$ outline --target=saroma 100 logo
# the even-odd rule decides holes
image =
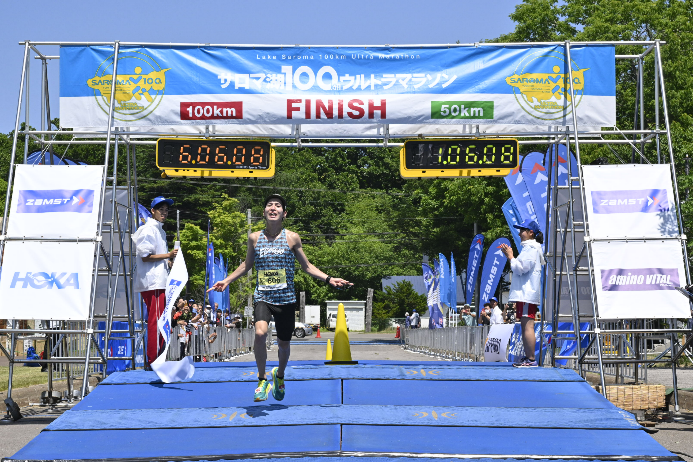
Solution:
[[[115,106],[115,119],[126,122],[140,120],[147,117],[156,109],[163,99],[166,81],[165,72],[171,68],[164,69],[149,55],[134,51],[124,51],[119,53],[116,83]],[[113,54],[99,65],[93,77],[87,80],[87,85],[94,90],[95,99],[102,110],[108,115],[110,101],[113,67]]]
[[[548,52],[542,51],[531,54],[520,61],[515,70],[514,74],[506,78],[506,82],[513,87],[513,92],[517,101],[524,111],[537,119],[546,120],[554,120],[563,118],[572,112],[570,88],[571,84],[565,56],[561,53],[554,51]],[[572,60],[572,86],[575,97],[575,107],[579,105],[584,94],[585,82],[584,74],[589,68],[582,69]]]

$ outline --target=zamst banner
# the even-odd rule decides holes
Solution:
[[[467,268],[466,277],[465,304],[466,303],[471,305],[473,297],[480,266],[482,257],[484,237],[483,234],[476,234],[473,239],[470,248]]]
[[[563,46],[498,46],[425,47],[212,47],[121,47],[118,58],[115,97],[115,126],[143,126],[201,124],[274,124],[341,123],[565,125],[572,122],[569,69]],[[114,61],[113,46],[62,46],[60,53],[60,118],[63,127],[103,127],[107,125]],[[613,126],[615,122],[615,49],[611,45],[571,47],[572,86],[579,124],[583,126]]]
[[[0,319],[66,320],[85,321],[88,317],[92,284],[95,244],[89,241],[79,242],[66,242],[10,241],[5,244],[0,287]]]
[[[195,369],[192,356],[187,356],[178,361],[166,361],[167,354],[171,341],[172,328],[171,323],[173,306],[175,302],[188,280],[188,274],[184,258],[183,252],[179,251],[175,259],[166,283],[166,307],[163,314],[160,317],[157,322],[159,333],[165,340],[165,349],[156,359],[151,365],[152,369],[164,383],[169,383],[177,381],[188,380],[194,375]]]
[[[58,165],[16,165],[16,168],[7,234],[14,237],[25,236],[52,238],[93,238],[96,234],[99,209],[101,197],[101,185],[104,166]]]
[[[484,261],[483,270],[481,276],[480,296],[479,309],[483,308],[483,304],[489,301],[490,297],[494,295],[500,279],[507,260],[501,249],[502,244],[510,245],[510,241],[506,238],[499,238],[493,242],[487,251]]]
[[[688,299],[680,294],[675,288],[686,285],[686,275],[683,265],[683,256],[681,244],[678,240],[642,241],[596,241],[591,244],[594,264],[594,277],[599,317],[605,319],[691,318],[691,314]]]
[[[670,165],[666,164],[628,164],[624,165],[583,166],[583,175],[591,237],[648,237],[675,236],[679,234],[678,225],[676,216]]]

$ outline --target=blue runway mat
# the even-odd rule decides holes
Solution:
[[[335,405],[288,406],[282,403],[262,406],[166,409],[101,410],[69,412],[46,427],[50,431],[79,430],[116,430],[146,428],[216,427],[314,425],[328,423],[362,425],[486,427],[564,428],[583,429],[613,429],[632,430],[643,429],[629,412],[614,409],[596,412],[592,409],[465,407]]]
[[[621,457],[633,462],[641,458],[654,462],[678,460],[645,433],[630,414],[618,409],[598,394],[572,370],[542,368],[518,369],[508,364],[474,364],[454,362],[367,362],[354,366],[325,366],[322,361],[292,362],[286,373],[287,395],[285,401],[252,402],[257,373],[253,363],[203,363],[187,383],[160,384],[154,373],[141,371],[114,373],[74,408],[59,417],[11,459],[36,460],[54,459],[132,461],[264,459],[287,457],[303,462],[341,462],[347,457],[356,462],[428,462],[457,459],[504,462],[535,460],[543,458],[616,462]]]
[[[586,382],[565,382],[558,385],[554,382],[522,382],[490,381],[485,383],[457,381],[391,381],[384,387],[380,381],[366,380],[343,380],[344,404],[379,405],[420,405],[443,406],[476,406],[529,408],[534,407],[615,409],[614,405],[607,401]]]
[[[60,432],[43,432],[11,458],[30,460],[135,458],[142,459],[165,459],[183,456],[192,457],[239,454],[258,454],[338,451],[340,447],[340,425],[317,425],[313,426],[290,426],[282,428],[278,431],[277,427],[229,428],[208,428],[200,429],[192,428],[159,430],[155,429],[108,431],[101,430]]]
[[[405,380],[445,380],[478,381],[561,382],[571,381],[582,382],[582,378],[572,370],[547,368],[514,368],[510,366],[483,367],[451,365],[448,362],[446,366],[412,365],[406,366],[361,364],[349,366],[297,365],[289,366],[286,371],[287,380],[342,379]],[[185,382],[218,382],[241,381],[252,382],[257,380],[257,370],[253,367],[243,367],[202,368],[196,371],[194,376]],[[109,376],[102,384],[161,383],[155,372],[139,371],[118,372]]]
[[[583,430],[508,428],[490,428],[420,427],[376,426],[344,425],[342,429],[342,451],[374,453],[393,452],[419,454],[463,454],[482,457],[492,455],[512,457],[521,459],[525,456],[623,456],[632,457],[655,456],[669,456],[673,455],[642,431],[612,430]]]
[[[78,403],[73,409],[78,410],[146,409],[193,408],[226,407],[247,405],[252,399],[254,385],[247,382],[217,382],[211,383],[137,384],[118,386],[99,386],[84,400]],[[292,381],[289,385],[290,391],[282,403],[286,405],[308,405],[341,404],[342,385],[340,380]]]

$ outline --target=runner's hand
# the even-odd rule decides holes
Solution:
[[[330,278],[329,284],[333,287],[336,288],[340,289],[350,287],[354,285],[354,284],[349,282],[349,281],[339,278]]]
[[[229,284],[223,281],[217,281],[215,284],[206,291],[207,293],[211,291],[223,292]]]

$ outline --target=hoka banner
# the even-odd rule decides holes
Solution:
[[[118,58],[115,95],[115,126],[255,124],[331,124],[354,123],[429,124],[460,124],[565,125],[572,122],[571,85],[573,90],[579,126],[613,126],[615,122],[615,50],[613,46],[575,46],[571,48],[572,62],[567,63],[564,46],[491,46],[430,47],[223,47],[211,46],[121,47]],[[60,53],[60,118],[63,127],[103,127],[107,125],[114,61],[113,46],[62,46]],[[573,70],[570,83],[568,64]]]
[[[507,260],[501,249],[502,244],[510,245],[510,241],[506,238],[499,238],[493,242],[487,251],[485,256],[483,269],[481,277],[480,296],[480,300],[479,307],[482,308],[484,303],[488,302],[490,297],[494,295]]]
[[[466,275],[465,294],[465,302],[471,305],[473,297],[482,257],[484,237],[483,234],[478,234],[474,236],[470,249]]]

